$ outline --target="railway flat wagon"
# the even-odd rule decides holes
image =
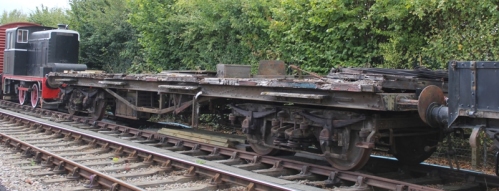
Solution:
[[[438,142],[442,137],[442,128],[432,128],[420,119],[418,109],[419,100],[425,100],[432,96],[420,92],[429,84],[447,90],[446,72],[435,72],[427,70],[402,70],[355,68],[333,69],[328,76],[308,75],[292,75],[285,72],[289,67],[283,61],[261,61],[258,74],[251,76],[249,66],[219,64],[216,73],[203,71],[167,71],[157,74],[120,74],[48,73],[48,84],[53,87],[61,87],[63,103],[71,112],[89,113],[96,119],[101,119],[107,107],[115,116],[133,119],[147,119],[153,115],[182,113],[191,117],[193,127],[197,126],[199,116],[203,114],[219,114],[223,116],[247,136],[247,141],[254,151],[262,155],[272,155],[281,152],[297,152],[324,157],[336,168],[344,170],[355,170],[361,168],[367,161],[373,149],[383,149],[391,153],[402,162],[412,164],[422,162],[435,151]],[[290,67],[301,71],[297,66]]]

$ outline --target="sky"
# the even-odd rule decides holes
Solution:
[[[51,8],[56,7],[65,8],[69,8],[69,0],[0,0],[0,14],[4,12],[4,10],[9,11],[16,9],[23,11],[25,13],[29,13],[42,5],[42,4],[50,9]]]

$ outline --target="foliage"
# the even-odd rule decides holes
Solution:
[[[57,27],[57,24],[69,24],[69,19],[65,9],[59,8],[53,8],[49,9],[49,8],[43,5],[40,5],[40,7],[36,7],[36,9],[29,14],[29,16],[28,21],[31,22],[39,24],[44,26]]]
[[[498,60],[496,43],[498,42],[498,2],[494,0],[481,1],[461,0],[454,1],[438,0],[309,0],[219,0],[168,0],[164,1],[128,0],[132,9],[130,22],[141,34],[140,43],[144,47],[146,64],[142,69],[152,68],[173,69],[193,69],[200,68],[213,69],[217,63],[253,64],[262,59],[280,59],[290,63],[301,65],[304,69],[325,74],[331,67],[367,67],[412,68],[416,66],[423,66],[433,68],[444,68],[449,60]]]
[[[409,5],[414,7],[415,14],[424,20],[428,20],[431,28],[429,30],[430,34],[427,38],[428,46],[422,47],[422,51],[425,56],[433,59],[438,63],[436,67],[446,67],[446,63],[450,60],[482,60],[486,61],[499,60],[499,56],[497,53],[499,49],[496,45],[499,40],[498,32],[499,20],[499,14],[498,9],[499,1],[495,0],[480,1],[460,0],[458,1],[438,1],[427,4],[418,0]]]
[[[373,63],[379,63],[377,44],[380,39],[373,35],[371,28],[370,21],[367,15],[370,6],[374,1],[329,0],[280,0],[277,8],[272,9],[274,19],[272,22],[269,32],[272,39],[278,46],[283,60],[300,65],[307,70],[324,73],[328,71],[331,66],[339,65],[348,66],[368,66]]]
[[[140,53],[140,48],[137,42],[137,32],[127,21],[130,10],[124,0],[71,0],[70,3],[71,8],[70,19],[73,29],[79,32],[81,36],[80,49],[80,62],[86,64],[89,68],[96,69],[102,69],[108,72],[123,72],[132,65],[133,62],[140,62],[141,58]]]
[[[268,36],[265,31],[269,24],[265,19],[270,18],[270,12],[266,7],[269,1],[263,0],[221,0],[217,1],[211,0],[171,0],[167,1],[151,0],[130,0],[129,5],[134,8],[130,20],[131,24],[141,32],[140,42],[145,51],[147,63],[157,69],[214,69],[216,64],[220,63],[231,64],[247,64],[254,63],[261,58],[272,57],[272,51],[268,49]]]
[[[122,0],[70,0],[71,9],[66,13],[60,8],[49,9],[43,5],[28,15],[16,10],[2,13],[0,23],[19,21],[29,21],[52,26],[58,23],[71,23],[72,28],[81,33],[81,62],[87,64],[90,68],[103,69],[109,72],[155,72],[174,69],[215,69],[216,64],[251,64],[255,67],[259,60],[268,59],[279,59],[289,63],[300,65],[305,70],[322,73],[328,72],[331,67],[365,67],[410,68],[421,66],[432,68],[445,68],[449,60],[499,60],[497,43],[499,22],[498,0],[473,1],[468,0],[301,0]]]
[[[11,11],[8,11],[4,10],[2,14],[0,16],[0,25],[9,23],[14,22],[24,22],[28,21],[28,15],[24,13],[20,10],[15,9]]]

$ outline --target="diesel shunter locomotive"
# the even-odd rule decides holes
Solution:
[[[86,70],[86,65],[82,64],[78,64],[79,44],[79,35],[77,31],[67,30],[66,25],[59,25],[59,28],[44,27],[29,23],[13,23],[0,26],[0,37],[3,42],[1,46],[3,53],[2,64],[2,91],[3,99],[14,100],[18,100],[20,104],[30,104],[34,107],[41,106],[44,108],[57,108],[58,104],[59,87],[51,87],[47,85],[45,75],[51,72],[62,72],[66,70],[79,71]]]

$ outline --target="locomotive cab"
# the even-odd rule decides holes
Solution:
[[[27,70],[28,56],[29,40],[33,32],[38,31],[44,30],[48,30],[53,29],[49,27],[29,26],[27,27],[21,27],[9,29],[6,30],[6,41],[4,55],[4,74],[19,75],[27,75]]]

